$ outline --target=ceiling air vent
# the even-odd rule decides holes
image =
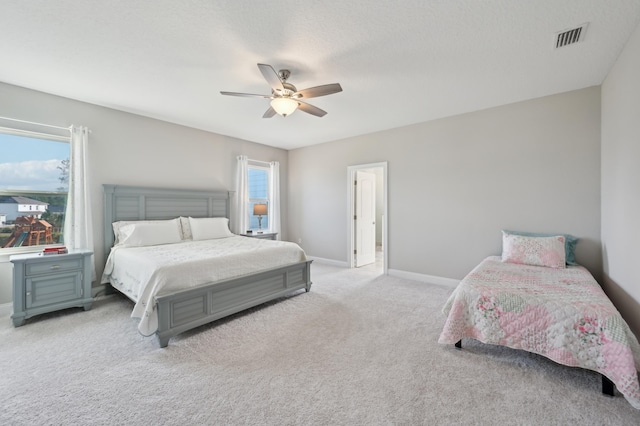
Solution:
[[[555,49],[577,43],[584,40],[585,35],[588,24],[587,22],[579,27],[557,33],[555,40]]]

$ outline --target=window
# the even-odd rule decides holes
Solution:
[[[27,251],[33,251],[34,246],[40,246],[64,243],[62,235],[67,198],[70,158],[70,141],[68,137],[3,128],[0,129],[0,253]]]
[[[269,203],[269,189],[270,169],[267,167],[263,167],[249,164],[248,169],[248,180],[249,206],[250,229],[258,229],[269,230],[269,219],[267,214]],[[262,204],[266,206],[264,215],[254,215],[254,206],[257,204]],[[261,210],[259,206],[258,211]]]

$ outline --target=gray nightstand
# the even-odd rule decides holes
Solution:
[[[93,300],[91,292],[91,277],[89,257],[93,255],[91,251],[75,251],[67,254],[45,255],[37,253],[10,256],[10,260],[13,264],[13,322],[16,327],[22,326],[27,318],[44,313],[72,307],[83,307],[85,311],[91,309]]]
[[[270,233],[266,232],[260,233],[254,232],[252,233],[247,233],[239,234],[242,236],[256,238],[274,240],[276,240],[276,235],[277,237],[278,233]]]

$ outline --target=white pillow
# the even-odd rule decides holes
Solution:
[[[178,221],[172,220],[170,221],[155,221],[135,223],[130,224],[120,227],[120,245],[127,247],[150,246],[156,245],[176,243],[181,242],[181,235]]]
[[[234,236],[234,234],[230,232],[228,224],[229,219],[224,217],[212,218],[195,218],[189,217],[189,222],[191,230],[192,238],[194,240],[216,239]]]
[[[150,223],[154,224],[163,223],[169,223],[174,222],[179,228],[179,232],[181,232],[179,218],[167,220],[151,220],[129,221],[121,221],[113,222],[112,226],[114,233],[114,245],[119,245],[126,236],[122,234],[121,229],[128,225],[135,224]],[[184,238],[181,233],[181,238],[184,239]]]
[[[179,217],[179,218],[181,226],[182,236],[183,240],[191,240],[193,239],[189,220],[191,218],[187,217],[181,217],[183,216]]]

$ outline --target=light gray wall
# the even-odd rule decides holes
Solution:
[[[286,231],[287,215],[288,151],[173,124],[27,89],[0,83],[0,116],[61,126],[68,126],[72,124],[87,126],[92,130],[89,140],[89,165],[92,200],[96,262],[98,277],[102,271],[104,262],[103,243],[103,200],[102,185],[106,183],[114,184],[180,188],[233,190],[235,183],[236,155],[244,154],[253,159],[267,161],[279,161],[281,165],[281,190],[283,238],[287,238]],[[0,255],[0,304],[11,301],[11,268],[7,266],[8,257]]]
[[[577,259],[600,278],[602,270],[600,234],[600,88],[594,87],[381,132],[294,150],[289,152],[289,235],[294,242],[301,238],[303,247],[309,255],[340,261],[347,261],[347,166],[388,161],[389,243],[389,269],[447,278],[460,279],[485,257],[501,252],[501,229],[571,233],[581,238],[577,251]]]
[[[91,161],[96,253],[99,274],[102,268],[102,183],[201,188],[233,188],[235,156],[242,153],[256,159],[280,161],[282,168],[283,238],[295,241],[302,238],[302,245],[311,256],[347,261],[347,167],[351,165],[389,161],[389,267],[393,269],[442,277],[460,279],[485,256],[500,253],[500,229],[509,228],[534,231],[569,232],[583,238],[578,247],[578,259],[598,277],[601,273],[600,224],[600,88],[591,88],[291,151],[285,151],[0,83],[0,115],[58,125],[81,124],[91,128]],[[0,303],[10,299],[10,273],[0,257]]]
[[[640,257],[639,239],[640,233],[640,78],[640,25],[632,36],[602,85],[602,235],[605,290],[636,334],[640,337],[640,270],[637,265]]]

